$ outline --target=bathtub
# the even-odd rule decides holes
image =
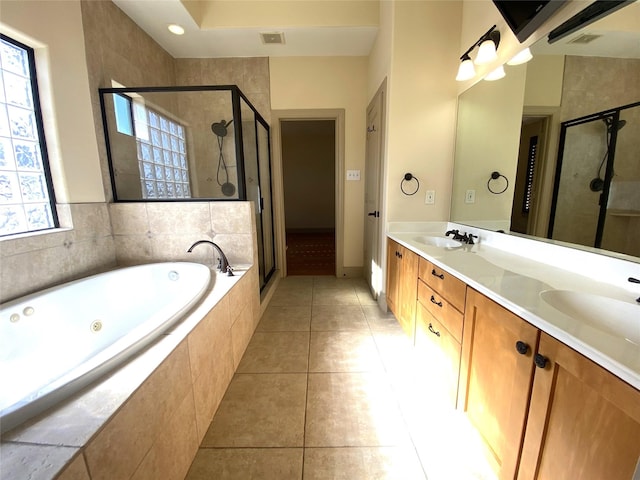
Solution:
[[[207,291],[212,278],[209,268],[200,264],[183,262],[144,265],[124,268],[85,278],[23,297],[0,306],[0,430],[5,432],[61,401],[111,370],[148,345],[174,325]]]

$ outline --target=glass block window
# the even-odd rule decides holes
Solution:
[[[191,198],[185,136],[185,127],[141,103],[133,100],[133,115],[137,145],[137,155],[141,177],[142,194],[144,199],[170,199]]]
[[[0,35],[0,236],[37,231],[57,227],[57,218],[54,207],[55,201],[48,164],[37,89],[34,58],[32,49],[4,35]]]

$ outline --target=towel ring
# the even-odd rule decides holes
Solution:
[[[414,176],[410,173],[406,173],[401,181],[400,187],[402,192],[403,193],[408,196],[414,195],[419,189],[420,185],[419,184],[419,180]],[[412,180],[416,180],[416,186],[414,191],[413,192],[409,192],[405,191],[404,186],[404,181],[408,182]]]
[[[501,194],[505,192],[509,186],[509,182],[506,176],[503,175],[496,171],[495,171],[493,172],[492,172],[490,177],[488,181],[487,182],[487,187],[489,191],[493,194]],[[501,190],[500,191],[496,191],[491,188],[491,182],[492,180],[496,180],[501,177],[504,178],[504,179],[506,183],[505,187]]]

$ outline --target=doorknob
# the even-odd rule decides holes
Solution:
[[[370,212],[369,211],[368,216],[379,217],[379,211],[373,211],[375,212]]]

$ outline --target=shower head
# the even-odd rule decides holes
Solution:
[[[608,133],[612,132],[614,128],[613,119],[612,117],[606,117],[602,118],[607,127]],[[624,120],[619,120],[617,123],[617,131],[619,131],[626,125],[626,121]]]
[[[227,128],[233,121],[233,119],[228,122],[227,123],[224,119],[219,122],[212,123],[211,128],[214,134],[219,137],[224,137],[228,134]]]

